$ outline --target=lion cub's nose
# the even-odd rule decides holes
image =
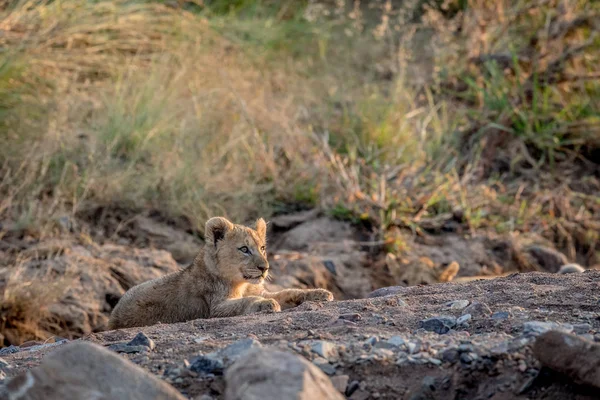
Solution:
[[[267,269],[268,271],[268,266],[264,265],[258,265],[257,268],[262,272],[266,271]]]

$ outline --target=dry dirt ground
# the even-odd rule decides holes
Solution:
[[[9,229],[0,242],[0,273],[0,279],[10,275],[14,260],[21,258],[19,279],[26,281],[44,277],[69,276],[63,296],[47,308],[67,328],[58,334],[68,339],[50,343],[32,342],[0,349],[0,381],[39,364],[44,355],[77,338],[107,346],[167,382],[188,398],[205,400],[225,398],[224,370],[247,349],[259,346],[277,348],[300,355],[318,366],[348,399],[599,399],[600,383],[583,386],[549,368],[541,366],[531,349],[538,335],[551,329],[572,333],[591,343],[600,342],[600,272],[590,265],[585,273],[562,275],[554,274],[561,265],[571,262],[549,242],[535,236],[507,237],[488,235],[471,236],[454,232],[425,236],[404,235],[405,252],[394,255],[392,263],[382,250],[382,244],[345,222],[330,219],[314,210],[271,219],[269,231],[273,289],[284,287],[326,287],[334,293],[336,301],[324,304],[308,303],[282,313],[207,320],[106,332],[106,320],[119,298],[131,286],[181,268],[191,260],[201,245],[185,221],[163,221],[157,216],[130,215],[120,210],[97,210],[74,220],[60,221],[64,234],[47,240]],[[436,283],[438,273],[454,262],[461,266],[452,283]],[[157,344],[155,348],[125,345],[141,331]],[[508,276],[468,281],[474,277],[518,272]],[[22,344],[5,329],[4,343]]]
[[[550,328],[572,332],[590,341],[600,341],[600,271],[587,271],[580,274],[521,273],[489,280],[407,287],[375,292],[370,298],[321,304],[307,303],[285,312],[241,317],[191,321],[187,323],[96,333],[83,338],[106,346],[129,341],[141,331],[157,344],[153,351],[144,350],[122,355],[170,383],[188,398],[222,398],[225,389],[221,366],[210,362],[219,358],[214,352],[233,343],[243,350],[247,343],[272,347],[299,354],[316,364],[336,382],[340,382],[349,399],[600,399],[600,388],[579,386],[549,370],[542,369],[530,350],[535,337]],[[11,366],[8,375],[36,366],[44,356],[56,347],[41,346],[1,356]],[[462,325],[453,320],[465,315]],[[426,320],[433,317],[441,317],[437,320]]]

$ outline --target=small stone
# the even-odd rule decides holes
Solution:
[[[460,311],[467,307],[470,303],[469,300],[457,300],[455,301],[454,301],[447,303],[447,305],[451,310]]]
[[[0,360],[0,371],[6,370],[11,368],[9,363],[3,359],[1,357]]]
[[[348,397],[352,396],[352,394],[358,390],[360,386],[360,382],[356,380],[350,382],[346,388],[345,393],[346,396]]]
[[[0,350],[0,356],[3,355],[7,355],[15,353],[21,351],[20,347],[12,345],[9,346],[1,349]]]
[[[463,312],[466,314],[471,314],[473,318],[477,319],[481,318],[485,318],[489,317],[492,313],[491,309],[485,303],[477,302],[472,302],[469,306],[465,308]]]
[[[435,390],[436,385],[436,381],[435,377],[431,376],[428,376],[424,377],[421,383],[421,385],[422,387],[433,391],[434,390]]]
[[[388,341],[386,342],[395,347],[400,347],[406,345],[406,343],[404,339],[401,337],[396,335],[391,337],[387,340]]]
[[[376,343],[374,347],[380,349],[394,349],[398,347],[392,344],[387,341],[380,341]]]
[[[405,292],[406,292],[407,288],[402,286],[390,286],[392,287],[388,287],[380,288],[372,292],[367,295],[367,298],[372,298],[388,296],[401,294]]]
[[[208,339],[208,337],[198,337],[193,339],[194,343],[198,344],[202,343]]]
[[[377,342],[378,344],[379,339],[376,337],[374,336],[369,338],[364,342],[367,344],[371,346],[374,346]]]
[[[371,394],[367,391],[363,389],[358,389],[360,390],[355,391],[352,396],[349,397],[350,400],[365,400],[369,399],[370,395]]]
[[[200,356],[195,358],[191,361],[189,369],[194,372],[202,374],[206,374],[210,373],[216,375],[222,375],[224,368],[223,362],[217,358],[205,355]]]
[[[460,360],[462,363],[469,364],[478,358],[478,356],[474,353],[462,353],[460,356]]]
[[[378,348],[380,349],[375,349],[375,353],[385,359],[387,358],[391,358],[394,356],[394,352],[388,349]]]
[[[339,319],[345,320],[353,322],[357,322],[361,320],[362,320],[362,315],[358,313],[349,313],[347,314],[343,314],[339,316]]]
[[[133,346],[145,346],[149,348],[150,350],[154,350],[156,345],[155,345],[154,341],[142,332],[140,332],[126,345]]]
[[[592,328],[593,327],[589,324],[587,323],[583,323],[581,324],[574,324],[573,327],[573,331],[578,334],[585,334],[589,332]]]
[[[585,334],[579,334],[579,335],[582,339],[587,340],[591,342],[594,342],[594,335],[592,335],[587,333]]]
[[[428,362],[432,363],[430,364],[438,365],[438,366],[442,364],[442,361],[438,359],[434,358],[428,358]]]
[[[456,318],[449,316],[439,316],[430,318],[420,321],[419,327],[424,329],[428,331],[435,332],[439,334],[444,334],[456,326]]]
[[[465,352],[474,352],[474,348],[472,344],[465,343],[458,345],[458,351],[462,353]]]
[[[133,346],[123,343],[116,343],[118,344],[113,344],[108,346],[108,349],[118,353],[124,353],[128,354],[146,352],[150,351],[150,347],[144,346],[139,345]]]
[[[348,386],[349,379],[349,375],[335,375],[337,376],[332,376],[330,379],[333,385],[339,392],[344,393],[345,393]]]
[[[493,319],[497,320],[501,320],[508,319],[510,315],[510,313],[506,311],[497,311],[499,312],[494,312],[491,317]]]
[[[413,342],[408,342],[407,344],[407,348],[409,352],[409,354],[413,354],[419,351],[420,350],[420,346]]]
[[[322,364],[317,364],[315,365],[325,373],[330,376],[335,374],[336,370],[336,368],[330,364],[329,363],[326,363]]]
[[[325,341],[317,341],[311,346],[311,350],[314,352],[327,359],[333,358],[337,356],[337,352],[335,344]]]
[[[254,339],[250,338],[246,338],[235,342],[218,351],[218,357],[222,359],[227,366],[242,356],[250,350],[256,348],[262,347],[261,343]]]
[[[555,322],[535,321],[528,321],[523,324],[523,331],[524,335],[531,336],[537,336],[541,334],[551,330],[555,330],[562,331],[567,333],[572,331],[572,326],[569,330],[569,326],[564,324],[562,325]]]
[[[471,314],[464,314],[456,320],[456,324],[459,325],[459,326],[469,322],[472,318]]]
[[[456,349],[447,349],[442,353],[442,357],[443,361],[451,363],[454,363],[458,361],[460,356],[459,351]]]

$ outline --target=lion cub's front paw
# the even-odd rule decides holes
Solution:
[[[276,300],[272,299],[261,299],[263,300],[258,300],[254,303],[253,304],[252,308],[252,312],[277,312],[281,311],[281,309],[280,305]]]
[[[329,291],[324,289],[315,289],[305,292],[304,301],[332,301],[334,298],[333,294]]]

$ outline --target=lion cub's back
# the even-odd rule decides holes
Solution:
[[[129,289],[120,300],[112,312],[109,322],[109,328],[113,329],[144,326],[152,325],[160,322],[165,323],[178,322],[183,318],[186,311],[186,305],[185,294],[181,292],[180,278],[182,270],[150,281],[144,282]]]

